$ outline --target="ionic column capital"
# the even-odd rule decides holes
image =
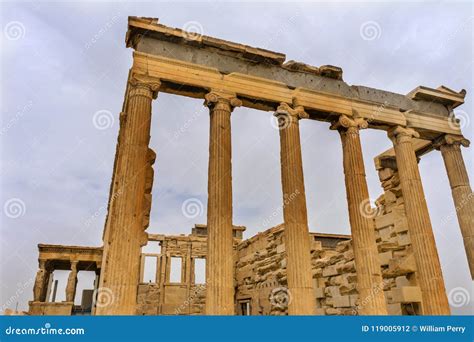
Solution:
[[[346,131],[352,133],[356,133],[361,129],[369,128],[368,127],[368,122],[364,118],[353,116],[354,117],[349,117],[345,115],[340,115],[337,121],[333,122],[330,127],[331,130]]]
[[[242,101],[237,98],[236,94],[231,94],[215,91],[211,91],[205,95],[205,100],[204,105],[210,108],[231,111],[236,107],[240,107],[242,105]]]
[[[136,74],[132,74],[129,80],[130,88],[129,93],[129,97],[138,96],[143,96],[147,97],[151,99],[157,99],[158,91],[161,85],[161,81],[159,79],[150,77],[145,75]]]
[[[409,141],[413,138],[418,138],[421,136],[420,135],[415,129],[407,127],[399,126],[395,126],[391,128],[390,128],[387,133],[389,138],[390,138],[394,145],[397,144]]]
[[[305,111],[303,106],[299,105],[295,105],[291,106],[287,103],[283,102],[281,102],[274,114],[274,116],[285,121],[297,122],[301,119],[305,119],[310,117],[309,116]]]
[[[443,146],[459,146],[469,147],[470,143],[470,141],[461,135],[458,135],[446,134],[441,137],[437,139],[433,142],[433,147],[438,150]]]

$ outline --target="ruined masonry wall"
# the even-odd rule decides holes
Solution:
[[[387,301],[388,313],[394,315],[411,315],[420,313],[421,293],[416,281],[416,269],[410,242],[404,204],[399,182],[398,173],[394,170],[386,168],[379,170],[379,176],[384,192],[376,202],[377,207],[374,213],[376,240],[384,283],[383,290]],[[243,242],[238,246],[236,270],[237,303],[250,299],[252,315],[287,315],[287,302],[292,299],[286,288],[286,259],[283,235],[283,224],[261,233]],[[359,306],[364,305],[364,298],[359,298],[356,286],[357,277],[351,240],[339,242],[335,247],[323,247],[320,241],[315,241],[313,233],[311,252],[313,279],[318,315],[357,315]]]

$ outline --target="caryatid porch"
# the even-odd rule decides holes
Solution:
[[[387,130],[393,142],[397,165],[405,198],[421,290],[426,303],[423,314],[447,314],[449,310],[440,266],[418,169],[417,156],[439,147],[445,159],[456,205],[460,209],[458,215],[472,271],[472,218],[472,194],[458,146],[440,145],[440,141],[463,140],[461,132],[453,120],[453,109],[464,102],[465,91],[456,92],[444,87],[436,89],[420,87],[405,95],[359,86],[350,86],[342,80],[342,69],[332,66],[315,67],[293,61],[285,62],[285,55],[205,36],[196,36],[159,24],[156,19],[130,17],[126,43],[135,50],[123,107],[104,238],[104,253],[100,286],[108,288],[116,295],[114,305],[100,306],[96,314],[134,314],[139,271],[140,249],[147,241],[145,230],[148,226],[155,154],[149,147],[152,100],[161,92],[204,99],[210,110],[209,182],[208,191],[208,223],[207,314],[233,314],[232,227],[231,129],[230,114],[238,106],[276,112],[280,125],[281,172],[284,197],[296,193],[296,199],[283,206],[286,231],[288,286],[293,298],[289,308],[289,314],[313,314],[315,310],[311,276],[306,205],[298,121],[304,119],[329,122],[340,133],[343,146],[345,180],[358,279],[358,289],[368,302],[360,314],[386,314],[383,292],[377,290],[381,285],[380,271],[376,266],[376,249],[371,220],[361,214],[360,207],[369,200],[359,136],[359,128]],[[412,147],[420,141],[427,146],[417,151]]]

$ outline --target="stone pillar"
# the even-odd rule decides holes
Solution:
[[[76,294],[77,276],[78,271],[77,270],[77,266],[78,262],[76,261],[71,261],[71,270],[69,275],[68,278],[66,289],[66,302],[74,302],[75,294]]]
[[[422,313],[425,315],[446,315],[450,314],[450,310],[445,288],[441,267],[437,251],[431,223],[420,176],[415,152],[412,145],[412,137],[418,138],[419,134],[413,129],[400,126],[396,126],[389,130],[388,134],[394,144],[397,166],[399,173],[401,187],[404,199],[409,228],[409,232],[411,240],[417,268],[417,276],[422,294]]]
[[[207,211],[208,245],[206,276],[207,291],[205,311],[207,315],[234,315],[233,256],[232,217],[232,183],[231,150],[231,113],[233,108],[242,104],[234,95],[211,92],[205,96],[205,103],[210,109],[210,131],[209,154],[208,187],[208,207]]]
[[[470,144],[468,140],[461,136],[450,135],[446,135],[434,143],[436,147],[441,150],[449,180],[457,216],[463,238],[466,253],[472,279],[474,279],[474,199],[467,172],[463,159],[461,151],[461,145],[467,148]]]
[[[45,302],[46,300],[47,287],[49,275],[49,273],[46,269],[46,261],[44,260],[40,260],[39,263],[39,269],[37,272],[33,289],[33,301],[38,302]]]
[[[337,122],[330,127],[339,131],[342,143],[345,181],[354,256],[357,273],[357,287],[359,295],[359,304],[357,310],[360,315],[386,315],[387,311],[383,287],[383,282],[375,237],[373,217],[367,214],[364,209],[370,202],[359,132],[359,129],[368,127],[368,122],[361,118],[352,118],[342,115]]]
[[[288,315],[314,315],[316,307],[314,290],[313,290],[309,232],[307,218],[307,213],[303,172],[299,125],[299,119],[309,117],[302,106],[295,106],[294,109],[285,103],[281,103],[275,114],[278,120],[280,135],[281,176],[283,195],[284,234],[287,259],[287,277],[290,300],[289,299]]]
[[[151,199],[148,192],[150,176],[150,163],[155,157],[148,147],[150,137],[151,109],[152,100],[156,98],[160,83],[157,79],[152,79],[142,75],[137,75],[132,73],[129,78],[129,82],[125,102],[125,111],[121,113],[120,128],[109,209],[106,227],[104,234],[104,249],[96,315],[133,315],[136,311],[136,304],[137,288],[139,281],[141,247],[147,243],[147,235],[144,231],[147,225],[147,217]],[[102,298],[107,302],[101,303]]]

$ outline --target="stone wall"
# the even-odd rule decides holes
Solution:
[[[288,303],[291,299],[291,293],[287,290],[286,267],[286,254],[283,233],[284,225],[279,225],[240,243],[237,247],[236,278],[236,296],[237,314],[243,314],[241,303],[250,301],[250,310],[252,315],[286,315]],[[337,249],[349,240],[349,236],[311,233],[311,252],[313,268],[313,275],[315,286],[320,288],[335,285],[339,278],[330,279],[325,277],[326,282],[317,279],[323,272],[322,266],[328,263],[328,270],[345,255],[349,256],[350,253],[340,253]],[[319,314],[328,305],[325,298],[318,296],[316,291],[317,304],[321,309]]]
[[[377,200],[377,214],[375,221],[376,238],[385,286],[385,294],[388,304],[388,312],[393,315],[402,314],[410,314],[408,315],[420,314],[421,294],[420,288],[417,286],[416,273],[416,267],[409,234],[408,230],[408,226],[398,172],[394,169],[390,168],[379,168],[379,177],[384,192]]]
[[[389,168],[381,168],[378,173],[384,193],[377,199],[375,211],[366,213],[374,217],[377,244],[384,283],[383,289],[374,289],[374,291],[384,291],[389,315],[414,315],[420,313],[421,293],[416,280],[416,267],[411,247],[405,210],[397,171]],[[292,295],[287,291],[285,247],[283,237],[284,225],[279,225],[240,243],[237,247],[236,278],[236,297],[237,313],[243,314],[241,303],[250,301],[250,310],[252,315],[287,315],[287,304]],[[317,308],[316,313],[320,315],[358,315],[358,309],[367,299],[359,298],[357,288],[357,277],[351,240],[349,236],[311,233],[311,251],[313,279]]]

